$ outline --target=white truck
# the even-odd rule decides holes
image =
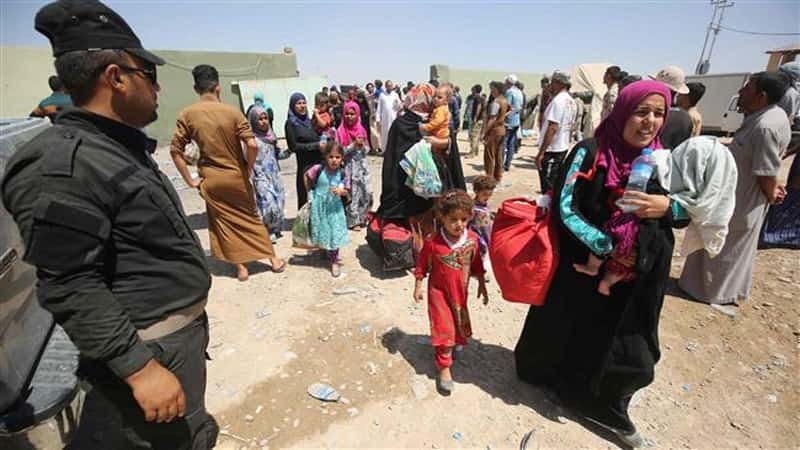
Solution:
[[[706,88],[705,94],[698,103],[697,107],[702,115],[703,120],[702,129],[702,134],[729,135],[736,131],[742,123],[743,115],[737,109],[738,91],[748,80],[750,73],[738,73],[695,75],[686,76],[686,82],[699,82],[704,84]]]

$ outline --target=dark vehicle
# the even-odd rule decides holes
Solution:
[[[47,449],[63,448],[76,428],[82,398],[75,373],[78,363],[78,352],[61,328],[55,325],[50,313],[41,308],[36,297],[36,273],[33,267],[23,262],[24,248],[17,227],[10,214],[4,208],[0,196],[0,449],[26,448]],[[0,120],[0,175],[4,173],[9,158],[24,144],[51,125],[49,119]]]

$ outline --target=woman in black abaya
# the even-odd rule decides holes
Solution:
[[[598,293],[599,276],[590,276],[576,271],[573,265],[586,263],[589,254],[604,258],[610,254],[615,244],[604,227],[613,214],[619,214],[614,203],[624,191],[632,162],[645,147],[660,149],[658,136],[665,121],[670,103],[670,92],[658,81],[641,81],[630,85],[621,92],[610,116],[599,126],[594,138],[578,143],[570,153],[554,189],[553,217],[559,225],[560,261],[544,305],[531,307],[515,350],[516,369],[520,378],[530,383],[548,386],[556,391],[566,403],[585,418],[612,431],[627,444],[637,448],[643,442],[628,414],[628,406],[633,393],[653,382],[655,365],[659,359],[658,324],[670,268],[674,241],[672,227],[688,225],[685,212],[669,198],[655,176],[651,179],[646,193],[637,193],[627,202],[640,207],[634,212],[639,230],[636,239],[635,280],[628,282],[620,282],[612,287],[610,297]]]

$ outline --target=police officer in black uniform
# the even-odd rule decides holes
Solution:
[[[80,376],[91,385],[75,448],[134,448],[203,449],[215,446],[218,426],[205,409],[207,322],[205,305],[211,281],[201,243],[188,224],[177,193],[151,156],[156,143],[139,130],[156,119],[158,86],[156,68],[165,61],[144,49],[129,25],[111,9],[98,1],[62,0],[44,6],[36,15],[35,28],[51,40],[56,70],[77,108],[63,112],[51,127],[34,138],[10,159],[1,185],[3,201],[17,223],[26,244],[25,260],[37,267],[39,301],[61,325],[81,352]],[[83,431],[91,425],[89,440],[81,442]],[[115,422],[122,436],[110,437],[112,429]],[[96,411],[90,407],[92,397],[98,398]]]

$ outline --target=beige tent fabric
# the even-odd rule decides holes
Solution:
[[[593,95],[590,108],[588,108],[588,119],[585,126],[584,133],[585,137],[592,137],[595,129],[599,124],[601,115],[603,98],[607,90],[607,88],[603,82],[603,77],[608,67],[613,64],[608,63],[592,63],[575,66],[571,71],[571,76],[572,86],[569,92],[579,92],[592,91]]]

